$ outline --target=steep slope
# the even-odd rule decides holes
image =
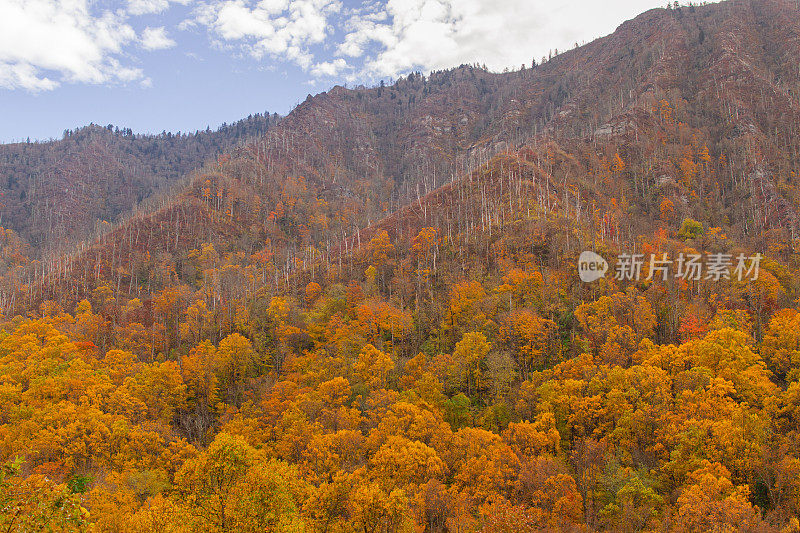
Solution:
[[[11,231],[0,235],[0,264],[4,269],[0,325],[0,455],[16,509],[56,509],[99,531],[353,531],[710,531],[797,532],[800,513],[800,259],[797,233],[798,5],[765,0],[654,10],[622,25],[614,34],[524,71],[495,74],[471,66],[402,80],[390,87],[333,90],[310,98],[265,135],[190,173],[180,186],[151,200],[70,254],[53,254],[29,262],[25,246]],[[749,256],[762,253],[758,277],[674,276],[677,257],[712,258]],[[579,253],[591,249],[609,261],[608,275],[588,284],[576,275]],[[613,276],[623,254],[642,254],[641,276],[632,280]],[[648,260],[671,257],[671,274],[661,278]]]
[[[800,149],[794,131],[798,119],[797,4],[779,0],[760,2],[740,2],[665,10],[653,10],[622,25],[614,34],[559,56],[534,68],[503,74],[493,74],[469,66],[423,78],[414,74],[390,87],[350,91],[338,88],[307,100],[258,148],[254,160],[282,173],[303,174],[324,191],[366,200],[365,216],[378,216],[390,193],[390,211],[466,175],[500,151],[549,138],[564,142],[588,139],[606,152],[611,147],[625,159],[643,157],[654,168],[675,154],[658,153],[653,129],[669,121],[688,128],[680,140],[685,146],[703,144],[715,161],[726,156],[730,181],[719,184],[724,194],[720,207],[732,224],[743,224],[756,233],[765,227],[794,226],[798,200],[789,187],[797,170]],[[672,169],[638,168],[631,201],[649,212],[657,198],[656,183],[670,178],[679,181],[688,170],[679,168],[683,153]],[[688,183],[684,195],[695,189],[699,197],[706,196],[701,183]]]
[[[376,227],[410,240],[421,227],[437,226],[451,236],[454,227],[491,229],[499,221],[520,218],[519,208],[531,217],[530,201],[586,227],[580,233],[629,247],[661,227],[688,217],[722,229],[742,245],[783,247],[795,237],[797,217],[796,169],[800,168],[800,150],[795,128],[800,118],[797,4],[781,0],[766,0],[653,10],[621,25],[614,34],[557,56],[537,67],[497,75],[469,65],[427,76],[411,75],[391,86],[349,90],[339,87],[308,99],[260,139],[233,150],[228,157],[195,172],[181,192],[162,197],[74,257],[52,256],[30,273],[23,302],[40,302],[43,278],[83,281],[67,284],[72,299],[104,279],[112,286],[142,296],[175,282],[197,283],[187,262],[191,252],[212,243],[220,254],[240,257],[236,263],[259,269],[262,282],[271,281],[273,286],[299,268],[336,263],[367,240]],[[537,180],[521,180],[519,173],[488,181],[485,176],[507,172],[490,159],[502,152],[534,169]],[[169,257],[171,276],[153,275],[157,256]],[[521,197],[506,204],[508,187],[514,183]],[[392,225],[411,216],[415,221],[406,231]],[[62,294],[56,283],[44,293]],[[464,178],[479,185],[456,186]]]

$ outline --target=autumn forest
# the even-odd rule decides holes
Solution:
[[[597,41],[498,74],[476,64],[406,77],[376,87],[340,87],[309,97],[285,117],[260,113],[216,131],[145,136],[112,126],[88,126],[48,143],[0,144],[0,528],[10,532],[509,532],[800,532],[800,9],[794,0],[731,0],[709,5],[674,5],[646,12]],[[608,261],[605,274],[589,282],[579,278],[584,250]],[[705,270],[687,276],[687,257],[703,258]],[[728,265],[713,275],[709,260]]]

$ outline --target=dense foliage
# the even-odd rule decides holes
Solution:
[[[339,87],[309,99],[260,137],[204,165],[158,202],[126,217],[72,253],[43,256],[12,228],[0,232],[0,458],[0,526],[10,531],[455,531],[800,531],[800,264],[798,226],[800,23],[796,2],[765,0],[649,11],[605,38],[520,71],[493,74],[475,66],[404,78],[390,86],[352,90]],[[646,260],[638,279],[614,279],[620,253],[659,257],[762,254],[758,277],[660,277]],[[612,264],[605,278],[581,283],[575,265],[584,249],[598,252]]]
[[[163,318],[143,327],[141,301],[117,302],[103,289],[68,315],[51,301],[34,317],[5,321],[0,334],[1,413],[0,450],[5,457],[24,457],[24,464],[10,466],[2,488],[8,526],[17,514],[28,520],[108,531],[412,530],[416,527],[434,531],[642,530],[793,531],[800,511],[800,327],[796,309],[777,310],[766,317],[760,340],[754,338],[754,316],[719,303],[686,315],[680,344],[654,344],[664,302],[651,302],[659,290],[603,288],[597,300],[572,307],[567,276],[522,263],[480,281],[461,279],[435,290],[441,319],[434,323],[379,291],[379,271],[391,275],[395,267],[390,243],[373,242],[373,263],[357,284],[308,284],[298,297],[273,297],[236,312],[230,324],[185,288],[166,289],[153,304]],[[680,307],[698,304],[687,287],[674,303]],[[31,502],[31,489],[46,495]],[[711,312],[710,320],[688,320]]]

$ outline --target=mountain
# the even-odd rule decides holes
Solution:
[[[391,86],[350,90],[339,87],[308,99],[259,139],[234,149],[226,161],[197,170],[182,188],[159,200],[160,207],[142,213],[103,239],[95,259],[112,252],[104,267],[120,276],[112,285],[134,287],[131,276],[120,273],[143,269],[133,247],[145,247],[151,257],[157,252],[186,253],[208,242],[225,251],[283,257],[276,267],[284,271],[303,261],[329,256],[360,241],[360,229],[425,205],[420,199],[433,192],[445,210],[461,205],[440,186],[470,178],[496,154],[504,153],[532,159],[549,195],[548,210],[573,211],[576,221],[602,218],[612,227],[615,242],[634,242],[639,235],[657,230],[660,206],[671,206],[674,220],[690,217],[748,241],[793,238],[797,223],[798,138],[792,132],[798,118],[797,41],[786,37],[797,31],[796,4],[777,2],[744,2],[651,11],[621,25],[614,34],[521,71],[495,74],[470,65],[424,77],[415,73]],[[473,211],[469,225],[495,220],[495,215]],[[98,270],[88,255],[75,260],[87,273]],[[59,276],[65,276],[64,260],[53,260]],[[430,211],[444,217],[439,207]]]
[[[622,24],[613,34],[517,71],[494,73],[475,65],[404,77],[389,86],[332,89],[308,99],[262,134],[196,166],[169,166],[171,184],[69,251],[36,256],[13,230],[0,234],[0,306],[0,449],[10,483],[0,482],[19,509],[57,509],[64,521],[104,531],[675,531],[798,531],[800,521],[800,339],[798,230],[800,151],[800,6],[787,0],[731,0],[715,4],[654,9]],[[589,282],[578,276],[589,250],[606,263],[605,276]],[[703,272],[687,274],[695,258]]]
[[[131,130],[93,125],[65,132],[62,140],[42,142],[30,142],[0,145],[0,225],[14,231],[38,252],[65,251],[63,247],[93,236],[102,224],[113,222],[158,191],[169,189],[182,176],[240,143],[263,135],[269,127],[278,121],[278,116],[255,114],[231,125],[224,125],[215,131],[151,135],[134,134]]]

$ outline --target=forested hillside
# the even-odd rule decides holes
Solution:
[[[163,133],[159,135],[141,135],[118,127],[93,125],[65,132],[61,140],[0,145],[0,225],[13,230],[32,247],[38,257],[47,252],[65,252],[73,245],[102,231],[103,224],[112,223],[158,191],[168,190],[182,176],[242,142],[262,136],[280,117],[267,113],[254,115],[230,125],[226,124],[214,131],[208,130],[191,133]]]
[[[623,24],[611,35],[512,72],[492,73],[476,65],[403,78],[391,85],[351,89],[339,87],[308,99],[262,135],[188,173],[182,184],[67,254],[37,258],[11,229],[0,235],[3,317],[0,344],[0,497],[5,527],[15,530],[164,531],[491,532],[532,531],[800,531],[800,343],[798,227],[800,150],[800,8],[787,0],[733,1],[653,10]],[[590,249],[609,262],[605,276],[587,283],[579,277],[581,253]],[[686,258],[704,261],[692,276]],[[638,256],[640,271],[625,269]]]

